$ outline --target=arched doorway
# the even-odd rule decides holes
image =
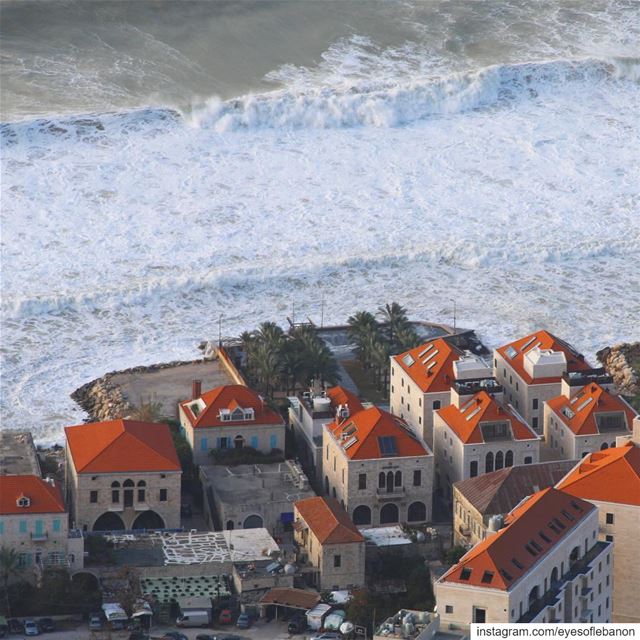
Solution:
[[[133,505],[134,482],[129,479],[124,481],[123,485],[124,491],[123,490],[124,498],[124,507],[132,507]]]
[[[383,506],[380,511],[380,524],[396,524],[399,520],[399,514],[398,507],[392,503],[388,503]]]
[[[244,529],[259,528],[263,528],[263,520],[261,516],[257,515],[251,515],[244,519],[243,527]]]
[[[154,511],[148,510],[138,515],[134,521],[131,529],[165,529],[165,524],[163,518]]]
[[[234,439],[234,448],[239,449],[243,448],[244,446],[244,437],[241,435],[237,435]]]
[[[226,529],[229,530],[233,530],[234,528],[234,521],[232,520],[228,520],[226,524]]]
[[[93,526],[93,531],[120,531],[125,529],[124,523],[121,517],[117,513],[111,512],[106,512],[98,517]]]
[[[514,459],[514,455],[512,450],[508,450],[505,455],[505,467],[512,467],[513,465]]]
[[[360,505],[354,509],[353,514],[353,521],[355,525],[367,525],[371,524],[371,510],[368,506],[364,505]]]
[[[426,507],[423,502],[418,501],[411,504],[408,509],[408,513],[407,518],[409,522],[421,522],[426,521]]]

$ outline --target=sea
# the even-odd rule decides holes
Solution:
[[[198,356],[201,340],[233,336],[266,320],[342,323],[354,312],[397,300],[412,318],[452,324],[474,329],[490,348],[544,326],[592,358],[601,347],[640,338],[640,3],[636,0],[312,0],[208,1],[0,0],[1,110],[1,428],[31,429],[40,445],[62,442],[62,428],[86,417],[68,396],[79,385],[115,369]]]

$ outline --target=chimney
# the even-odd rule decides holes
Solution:
[[[192,383],[192,399],[194,400],[198,398],[202,395],[201,388],[202,385],[201,380],[193,380]]]

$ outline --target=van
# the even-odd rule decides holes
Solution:
[[[208,626],[211,622],[211,620],[209,612],[205,610],[194,610],[181,614],[176,620],[176,625],[180,627],[203,627]]]

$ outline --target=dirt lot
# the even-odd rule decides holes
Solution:
[[[151,400],[162,403],[163,410],[168,418],[177,418],[177,402],[190,397],[193,379],[198,379],[202,381],[202,392],[217,386],[234,383],[232,379],[221,362],[216,360],[184,364],[151,372],[123,373],[114,375],[111,379],[111,383],[121,388],[123,395],[133,405],[137,405],[142,401],[147,402]]]

